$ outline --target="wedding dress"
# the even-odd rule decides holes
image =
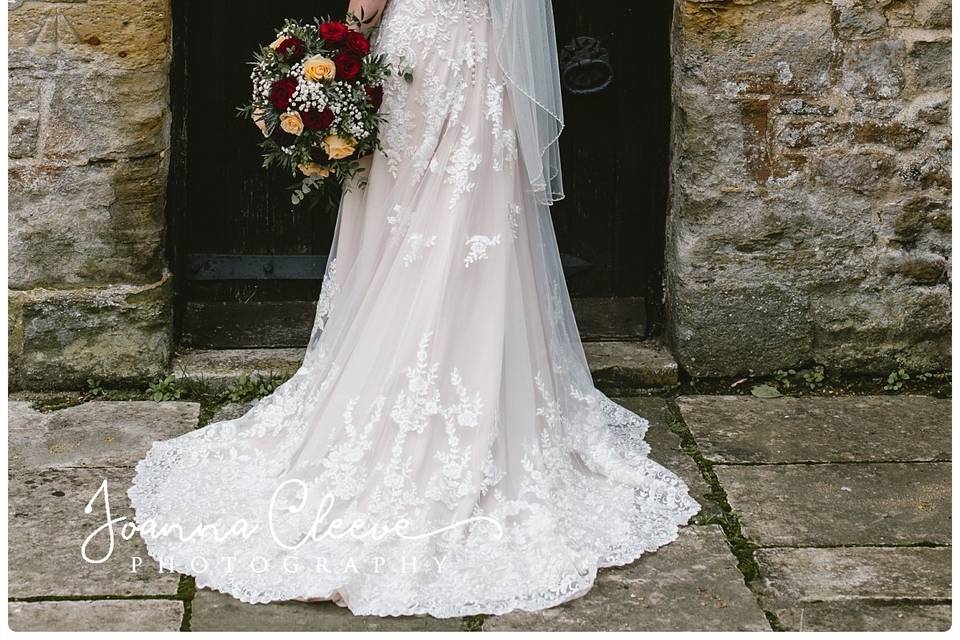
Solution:
[[[152,446],[128,492],[150,554],[165,568],[196,576],[197,588],[210,587],[252,604],[283,600],[335,600],[365,615],[430,614],[437,617],[543,609],[585,594],[593,584],[598,568],[626,564],[672,540],[700,507],[680,478],[647,457],[646,420],[615,404],[594,388],[570,306],[549,211],[532,190],[529,172],[519,154],[514,105],[496,54],[488,0],[390,0],[374,47],[413,72],[412,82],[394,75],[385,86],[383,152],[372,157],[368,187],[344,196],[308,351],[297,374],[243,415]],[[331,524],[363,523],[348,535]]]

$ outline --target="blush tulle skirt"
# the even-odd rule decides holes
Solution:
[[[370,159],[368,188],[344,196],[312,336],[302,366],[291,379],[239,418],[213,424],[173,440],[157,442],[139,465],[129,494],[150,553],[165,568],[196,576],[196,586],[220,590],[250,604],[287,600],[335,600],[357,614],[455,616],[548,608],[588,592],[600,567],[626,564],[674,539],[699,508],[681,479],[648,457],[645,419],[615,404],[594,387],[572,313],[548,208],[535,201],[518,157],[513,114],[495,58],[485,0],[391,0],[375,47],[413,72],[413,82],[393,76],[385,87],[383,151]]]

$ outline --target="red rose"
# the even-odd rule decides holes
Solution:
[[[384,91],[382,86],[366,86],[365,91],[368,99],[373,106],[375,110],[379,111],[382,105],[384,96]]]
[[[362,34],[356,31],[352,31],[346,35],[346,48],[361,57],[368,55],[370,52],[370,41]]]
[[[362,69],[362,62],[355,54],[345,51],[341,51],[334,59],[337,70],[336,76],[336,80],[354,81],[360,76]]]
[[[328,129],[334,120],[334,114],[329,108],[319,111],[314,109],[300,113],[305,127],[310,130],[319,131]]]
[[[276,110],[281,111],[286,111],[290,105],[292,97],[297,88],[298,84],[297,80],[291,77],[286,77],[274,83],[271,89],[270,100]]]
[[[324,40],[333,45],[341,45],[347,37],[350,31],[347,25],[342,22],[333,21],[323,23],[318,26],[318,31],[320,35]]]
[[[289,37],[282,41],[277,47],[276,51],[279,56],[286,61],[291,62],[295,62],[301,60],[305,54],[305,45],[303,41],[295,37]]]

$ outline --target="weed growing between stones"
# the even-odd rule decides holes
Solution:
[[[275,390],[289,379],[289,375],[269,373],[265,376],[261,375],[251,376],[244,374],[227,388],[227,396],[231,402],[242,402],[260,398],[272,394]]]
[[[462,622],[461,631],[468,632],[475,632],[482,631],[483,624],[487,616],[483,615],[476,615],[474,616],[469,616],[464,618]]]

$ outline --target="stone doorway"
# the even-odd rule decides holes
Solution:
[[[196,348],[258,348],[299,347],[307,340],[332,231],[329,212],[295,211],[289,206],[284,176],[267,176],[258,166],[256,129],[234,117],[234,108],[248,98],[248,71],[242,63],[257,44],[273,38],[272,29],[287,16],[308,17],[342,11],[342,1],[299,1],[283,4],[210,2],[202,4],[173,0],[172,153],[169,200],[172,264],[176,274],[176,326],[179,345]],[[558,43],[564,57],[566,129],[562,146],[567,199],[554,207],[554,221],[572,295],[585,340],[640,339],[659,329],[664,237],[668,184],[670,105],[670,36],[672,5],[663,2],[650,9],[619,2],[611,12],[596,12],[573,0],[555,1]],[[224,69],[220,75],[190,73],[198,67]]]

